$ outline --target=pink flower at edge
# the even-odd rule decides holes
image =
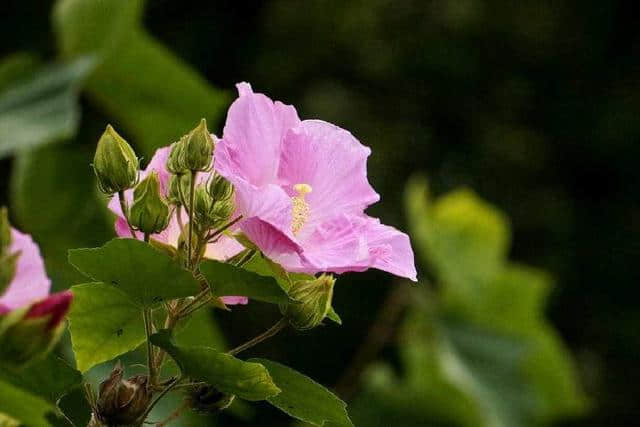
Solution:
[[[416,274],[413,252],[407,235],[368,216],[364,212],[367,207],[378,201],[379,197],[367,180],[366,161],[371,152],[346,130],[320,120],[300,120],[294,107],[273,101],[263,94],[255,94],[248,83],[239,83],[239,97],[230,107],[222,138],[215,149],[215,169],[235,185],[238,208],[244,217],[239,227],[264,253],[289,271],[305,273],[363,271],[369,268],[376,268],[416,281]]]
[[[166,163],[171,151],[171,145],[157,150],[145,170],[140,173],[141,180],[153,171],[157,173],[162,193],[167,196],[171,174],[166,168]],[[224,261],[242,251],[244,247],[235,240],[223,235],[217,242],[207,245],[205,256],[207,258]],[[173,212],[167,228],[160,233],[150,236],[155,240],[176,247],[180,236],[181,231],[177,217],[177,213]],[[121,209],[118,196],[114,195],[110,201],[108,206],[117,216],[115,223],[115,231],[118,236],[128,238],[132,236]],[[245,297],[230,296],[221,298],[227,305],[241,304],[247,304],[249,300]],[[125,191],[125,198],[130,207],[133,200],[133,189]],[[204,182],[207,178],[206,174],[200,173],[197,182]],[[188,223],[188,217],[182,212],[183,225]],[[142,233],[136,232],[136,237],[139,241],[143,239]]]
[[[46,316],[51,316],[46,325],[49,331],[59,325],[69,309],[73,296],[69,290],[49,295],[51,283],[46,273],[44,263],[38,247],[30,236],[11,228],[12,243],[9,249],[10,254],[19,252],[15,275],[8,287],[0,297],[0,317],[14,310],[29,307],[26,317],[30,318]]]

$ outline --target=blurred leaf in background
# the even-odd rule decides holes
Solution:
[[[398,347],[402,369],[398,375],[387,365],[378,365],[368,371],[365,392],[354,402],[353,416],[361,425],[384,426],[393,420],[401,425],[447,425],[496,427],[546,425],[559,419],[584,413],[589,405],[579,385],[571,356],[544,316],[544,305],[551,279],[542,271],[512,263],[507,260],[510,237],[508,221],[502,213],[469,190],[457,190],[434,201],[429,201],[426,181],[416,178],[410,182],[407,192],[407,208],[413,239],[423,263],[429,266],[437,283],[437,289],[413,290],[417,295],[409,310]],[[379,403],[372,406],[371,399]]]

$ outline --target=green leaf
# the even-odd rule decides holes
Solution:
[[[152,343],[166,351],[176,362],[184,374],[196,380],[206,382],[212,385],[222,392],[234,394],[244,399],[252,401],[263,400],[279,393],[280,389],[275,385],[266,368],[259,363],[245,362],[230,355],[220,352],[208,347],[195,346],[191,347],[174,345],[170,332],[165,329],[151,336]]]
[[[74,249],[69,251],[69,262],[81,272],[91,279],[113,285],[127,294],[139,304],[148,307],[156,305],[164,301],[179,298],[195,295],[200,291],[200,286],[192,274],[166,255],[140,240],[116,238],[110,241],[100,248],[86,249]]]
[[[248,361],[259,363],[265,366],[276,384],[282,391],[278,394],[266,399],[273,405],[293,417],[317,426],[329,425],[334,426],[353,426],[346,410],[346,404],[327,389],[306,376],[284,365],[264,359],[256,358]]]
[[[145,333],[141,307],[124,292],[113,286],[102,283],[88,283],[71,287],[74,299],[69,316],[69,328],[71,335],[72,346],[76,359],[78,369],[83,372],[98,364],[112,359],[122,354],[135,349],[145,340]]]
[[[246,296],[250,298],[266,302],[278,304],[285,304],[291,301],[289,297],[273,278],[250,272],[232,265],[210,260],[205,260],[200,265],[200,270],[211,286],[214,294],[218,296]]]
[[[481,294],[486,283],[494,278],[503,268],[510,240],[510,234],[507,218],[499,210],[485,202],[470,190],[465,189],[452,192],[440,198],[434,203],[430,204],[427,199],[427,187],[424,181],[414,179],[410,184],[407,191],[407,208],[412,234],[422,256],[432,267],[445,288],[445,298],[461,303],[471,294]]]
[[[222,349],[226,347],[224,336],[220,328],[216,323],[211,311],[207,309],[201,309],[196,311],[183,321],[185,325],[179,325],[175,332],[175,341],[180,345],[186,346],[205,345],[215,348]]]
[[[38,242],[46,264],[46,269],[53,282],[53,289],[67,289],[70,284],[82,281],[85,277],[68,263],[67,252],[68,248],[98,245],[105,241],[113,235],[113,219],[107,219],[106,203],[98,197],[93,174],[89,166],[93,153],[92,147],[81,147],[68,144],[58,144],[20,154],[13,163],[11,185],[11,206],[16,225],[33,236],[34,240]]]
[[[45,427],[50,426],[47,417],[55,413],[56,409],[53,405],[47,402],[43,399],[25,391],[7,382],[0,380],[0,414],[3,413],[29,427]],[[2,418],[0,416],[0,423]]]
[[[80,58],[68,64],[46,67],[27,78],[19,80],[16,84],[5,89],[0,96],[0,158],[8,155],[44,144],[71,137],[75,132],[78,125],[80,112],[77,101],[80,83],[92,68],[94,61],[90,58]]]
[[[0,368],[0,378],[26,391],[43,398],[49,402],[54,403],[66,393],[82,383],[82,377],[80,373],[69,365],[66,361],[50,352],[44,359],[33,362],[22,369],[16,370],[10,370],[6,368]]]
[[[90,98],[119,123],[145,156],[150,156],[155,149],[176,140],[196,125],[198,120],[203,117],[213,122],[221,115],[228,100],[226,95],[215,89],[193,69],[185,64],[142,29],[140,23],[142,1],[120,0],[106,3],[100,0],[62,0],[55,6],[54,21],[60,47],[68,58],[92,52],[98,53],[102,61],[91,76],[86,85]]]
[[[340,317],[333,307],[330,307],[326,317],[328,318],[339,325],[342,325],[342,321]]]

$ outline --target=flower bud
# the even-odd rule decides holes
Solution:
[[[135,425],[138,420],[143,414],[150,402],[152,396],[147,387],[148,377],[141,375],[135,376],[123,381],[124,371],[119,361],[112,371],[108,379],[101,383],[99,389],[99,395],[96,404],[95,412],[92,415],[94,423],[110,426],[124,426]],[[94,422],[97,419],[99,423]]]
[[[187,401],[189,405],[194,411],[202,413],[215,413],[223,410],[229,407],[235,398],[235,395],[223,393],[219,391],[214,387],[210,385],[199,385],[188,388],[186,392],[187,396]]]
[[[107,194],[112,194],[129,189],[134,186],[137,181],[139,164],[138,160],[132,148],[109,124],[98,142],[93,164],[94,170],[98,180],[98,185],[101,191]]]
[[[169,203],[173,205],[188,205],[188,200],[183,200],[183,197],[188,198],[189,193],[190,189],[190,182],[191,178],[190,174],[183,174],[179,175],[172,175],[169,181],[168,198]]]
[[[235,203],[230,199],[220,201],[213,199],[206,187],[202,185],[196,188],[194,200],[194,218],[196,223],[201,230],[217,228],[225,224],[229,219],[235,210]]]
[[[157,173],[154,171],[138,184],[134,191],[134,200],[130,210],[129,218],[131,225],[146,234],[155,234],[161,232],[168,226],[169,218],[169,207],[165,199],[160,193],[160,184],[158,178]]]
[[[319,325],[330,311],[335,281],[334,276],[324,274],[313,280],[304,280],[295,282],[289,290],[289,296],[297,302],[279,306],[282,314],[288,318],[290,324],[295,328],[301,330],[311,329]]]
[[[17,262],[20,252],[13,253],[9,253],[12,241],[12,237],[10,225],[8,221],[8,216],[7,209],[3,207],[4,208],[0,208],[0,295],[2,295],[7,286],[10,284],[14,277],[16,272]]]
[[[23,365],[34,359],[47,353],[55,346],[64,330],[64,324],[63,320],[70,306],[73,296],[71,292],[67,291],[51,295],[47,298],[28,307],[11,311],[0,318],[0,365],[5,364],[17,366]]]
[[[226,201],[231,199],[234,194],[234,187],[227,179],[220,175],[216,173],[209,183],[208,190],[211,197],[216,201]]]
[[[175,175],[181,175],[185,174],[189,171],[185,166],[184,157],[186,141],[186,136],[183,136],[179,141],[175,142],[172,146],[171,152],[168,159],[166,164],[167,170],[171,173]]]
[[[184,162],[183,166],[190,171],[205,171],[210,168],[213,158],[213,150],[214,144],[213,139],[207,128],[206,120],[202,119],[196,128],[187,134],[184,140]]]

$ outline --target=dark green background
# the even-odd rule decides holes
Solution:
[[[565,425],[633,425],[638,418],[637,391],[640,375],[636,365],[640,351],[637,260],[639,256],[640,208],[637,199],[640,122],[640,32],[632,2],[572,1],[520,2],[468,0],[452,1],[268,1],[262,2],[149,0],[145,14],[145,27],[170,49],[201,72],[213,85],[231,92],[235,82],[246,80],[257,90],[296,106],[302,118],[323,118],[348,129],[374,150],[369,165],[370,180],[383,198],[370,212],[403,229],[402,193],[407,178],[415,172],[425,172],[437,194],[466,184],[507,213],[511,217],[515,235],[511,258],[547,269],[558,279],[548,314],[577,357],[583,383],[596,404],[590,416]],[[346,323],[342,328],[326,327],[302,334],[284,333],[263,354],[281,359],[325,384],[336,383],[390,286],[397,286],[389,275],[371,272],[341,278],[334,303]],[[5,0],[0,7],[0,57],[20,50],[36,51],[45,59],[54,59],[55,48],[50,21],[51,1]],[[258,307],[256,311],[220,318],[232,342],[240,342],[263,328],[267,316],[278,316],[268,307]],[[81,133],[91,145],[107,119],[85,102]],[[0,163],[0,203],[8,204],[7,181],[13,163],[4,159]],[[273,426],[286,418],[273,415]],[[210,125],[220,134],[222,122]],[[392,349],[383,353],[393,359]]]

